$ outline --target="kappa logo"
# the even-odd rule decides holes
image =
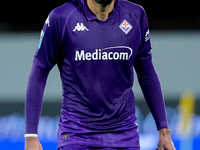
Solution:
[[[73,32],[78,31],[86,31],[84,30],[89,31],[89,29],[87,29],[87,27],[82,24],[84,23],[77,23],[77,24],[74,30],[73,31]]]
[[[120,29],[126,34],[128,34],[131,30],[133,27],[125,18],[123,21],[119,26]]]

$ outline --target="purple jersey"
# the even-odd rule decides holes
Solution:
[[[139,142],[138,127],[136,123],[135,106],[135,99],[132,89],[134,77],[133,72],[133,66],[137,60],[138,62],[144,59],[147,54],[150,58],[151,52],[150,40],[147,17],[142,7],[127,1],[116,0],[114,10],[109,14],[109,18],[105,21],[98,20],[94,14],[88,8],[84,0],[77,0],[67,3],[55,9],[49,14],[42,31],[37,51],[34,58],[34,64],[45,70],[50,70],[56,63],[59,67],[63,90],[63,97],[61,109],[61,115],[59,123],[58,140],[58,147],[73,144],[108,147],[139,147]],[[158,127],[159,122],[161,127],[167,127],[165,110],[161,110],[165,113],[160,117],[163,120],[158,120],[159,116],[155,118]],[[28,134],[31,130],[31,124],[26,131]]]

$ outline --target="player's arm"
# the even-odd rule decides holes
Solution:
[[[148,106],[155,120],[157,127],[158,131],[159,130],[163,128],[168,128],[168,124],[166,116],[165,107],[165,105],[162,93],[159,79],[152,62],[152,59],[151,52],[149,51],[142,53],[142,56],[140,56],[140,60],[135,62],[134,65],[138,78],[139,83],[141,87],[142,91]]]
[[[25,106],[25,120],[26,118],[25,125],[25,150],[41,150],[42,148],[37,136],[38,130],[38,125],[41,112],[42,109],[43,97],[45,87],[47,78],[50,71],[57,62],[58,62],[60,54],[61,49],[60,38],[61,37],[60,30],[59,16],[54,9],[49,15],[47,19],[41,32],[40,40],[38,46],[36,53],[35,53],[32,67],[28,83],[26,95]],[[36,149],[33,148],[35,147]]]
[[[44,69],[37,65],[33,62],[32,69],[29,78],[26,95],[25,106],[25,116],[26,120],[25,137],[25,150],[41,150],[42,148],[37,136],[38,130],[38,125],[39,119],[41,112],[42,107],[43,95],[45,87],[47,77],[50,70]]]
[[[137,73],[139,83],[148,106],[154,118],[157,128],[159,132],[159,139],[158,146],[159,150],[163,150],[166,149],[170,150],[174,150],[174,149],[170,136],[170,132],[166,115],[164,99],[162,94],[160,82],[157,74],[152,62],[151,48],[149,31],[148,22],[145,12],[142,8],[139,16],[138,14],[139,18],[141,33],[141,41],[140,45],[134,64],[135,69]]]
[[[166,117],[164,100],[163,97],[159,80],[156,72],[152,62],[151,46],[149,29],[148,25],[148,21],[144,9],[139,9],[141,10],[139,20],[140,24],[141,36],[141,40],[140,44],[134,63],[134,67],[136,71],[138,78],[139,83],[143,92],[145,99],[155,120],[157,127],[158,131],[162,128],[168,128],[168,123]]]
[[[145,99],[150,110],[153,116],[156,123],[157,128],[159,132],[158,150],[162,150],[166,149],[173,150],[175,149],[173,145],[172,141],[170,137],[170,132],[166,115],[164,99],[162,94],[161,87],[159,79],[152,62],[152,58],[151,53],[150,51],[147,51],[142,54],[139,55],[140,59],[134,63],[134,66],[137,73],[139,83],[143,92]]]

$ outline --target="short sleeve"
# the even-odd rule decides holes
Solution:
[[[151,48],[150,35],[148,21],[144,8],[143,10],[143,7],[139,18],[140,27],[141,35],[141,40],[140,44],[136,58],[136,61],[141,59],[146,56],[143,55],[151,54],[151,50],[150,52]]]
[[[58,57],[59,52],[61,48],[61,45],[59,33],[59,23],[55,13],[52,11],[47,18],[41,32],[40,38],[36,52],[34,58],[34,63],[35,63],[41,67],[44,68],[50,68],[50,69],[57,63]]]

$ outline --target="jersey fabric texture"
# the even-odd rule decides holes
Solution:
[[[100,21],[89,9],[84,0],[76,0],[67,3],[53,10],[49,15],[42,30],[40,39],[36,53],[34,57],[32,70],[29,79],[26,97],[26,133],[37,133],[37,128],[42,106],[42,99],[47,78],[49,72],[56,63],[60,72],[60,77],[62,82],[63,94],[61,109],[61,115],[59,123],[58,136],[58,148],[64,146],[73,144],[106,147],[132,147],[139,148],[139,140],[138,127],[136,123],[135,106],[135,98],[132,89],[134,78],[133,66],[135,67],[141,87],[148,105],[154,117],[158,130],[168,126],[163,98],[159,80],[152,63],[150,39],[148,23],[145,12],[142,7],[131,2],[119,0],[115,0],[115,7],[106,21]]]

